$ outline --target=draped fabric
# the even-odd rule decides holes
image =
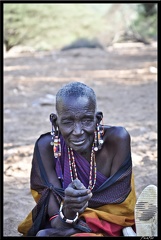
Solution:
[[[83,230],[82,233],[74,234],[73,236],[89,236],[96,234],[96,236],[122,236],[122,228],[128,226],[134,226],[134,209],[136,201],[134,178],[132,172],[132,167],[131,152],[124,161],[117,172],[112,176],[108,178],[106,177],[97,170],[97,174],[96,185],[92,191],[93,195],[88,204],[88,208],[79,217],[79,219],[85,222],[91,231],[86,233]],[[43,165],[38,146],[38,139],[35,146],[32,164],[31,177],[31,192],[36,204],[34,208],[24,220],[19,225],[17,230],[25,236],[35,236],[39,230],[45,228],[48,221],[47,210],[49,195],[52,192],[59,204],[64,197],[64,189],[68,186],[71,181],[69,167],[69,163],[67,151],[67,147],[64,140],[61,135],[61,143],[62,153],[60,159],[56,160],[53,156],[53,161],[55,161],[55,170],[59,179],[61,179],[62,184],[62,188],[57,188],[50,184],[49,182]],[[74,152],[78,177],[83,184],[88,188],[89,176],[89,162],[77,153]],[[81,229],[81,223],[79,229]]]

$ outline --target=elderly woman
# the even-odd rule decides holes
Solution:
[[[132,166],[130,139],[129,134],[125,128],[113,126],[103,125],[103,113],[97,111],[96,97],[94,92],[91,88],[80,82],[74,82],[66,85],[59,90],[56,96],[56,114],[51,113],[50,118],[52,125],[51,133],[47,133],[40,136],[36,142],[33,157],[31,173],[31,191],[36,203],[35,207],[29,214],[24,221],[19,224],[18,231],[25,236],[123,236],[123,228],[132,226],[135,231],[134,211],[136,202],[136,198]]]

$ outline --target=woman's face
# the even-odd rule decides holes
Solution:
[[[90,98],[84,96],[82,97],[76,98],[72,97],[64,98],[58,105],[58,109],[57,107],[58,114],[57,123],[59,127],[59,129],[67,145],[68,146],[72,148],[79,153],[88,151],[91,147],[93,142],[94,137],[94,133],[96,126],[96,111],[95,106],[93,102]]]

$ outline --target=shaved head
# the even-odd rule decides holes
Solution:
[[[80,82],[73,82],[64,86],[60,89],[56,95],[56,107],[57,113],[60,106],[66,98],[73,98],[73,97],[77,99],[77,98],[81,97],[85,97],[91,100],[92,104],[96,110],[96,97],[95,93],[92,88],[91,88],[84,84]]]

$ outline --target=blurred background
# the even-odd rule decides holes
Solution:
[[[81,38],[85,38],[89,40],[97,40],[105,46],[107,46],[113,43],[128,40],[147,42],[151,39],[157,39],[157,3],[129,3],[113,4],[109,3],[93,4],[89,3],[83,4],[61,4],[53,4],[35,3],[31,4],[23,3],[14,4],[8,3],[4,4],[4,43],[7,51],[16,45],[27,46],[39,51],[44,50],[59,49]]]

